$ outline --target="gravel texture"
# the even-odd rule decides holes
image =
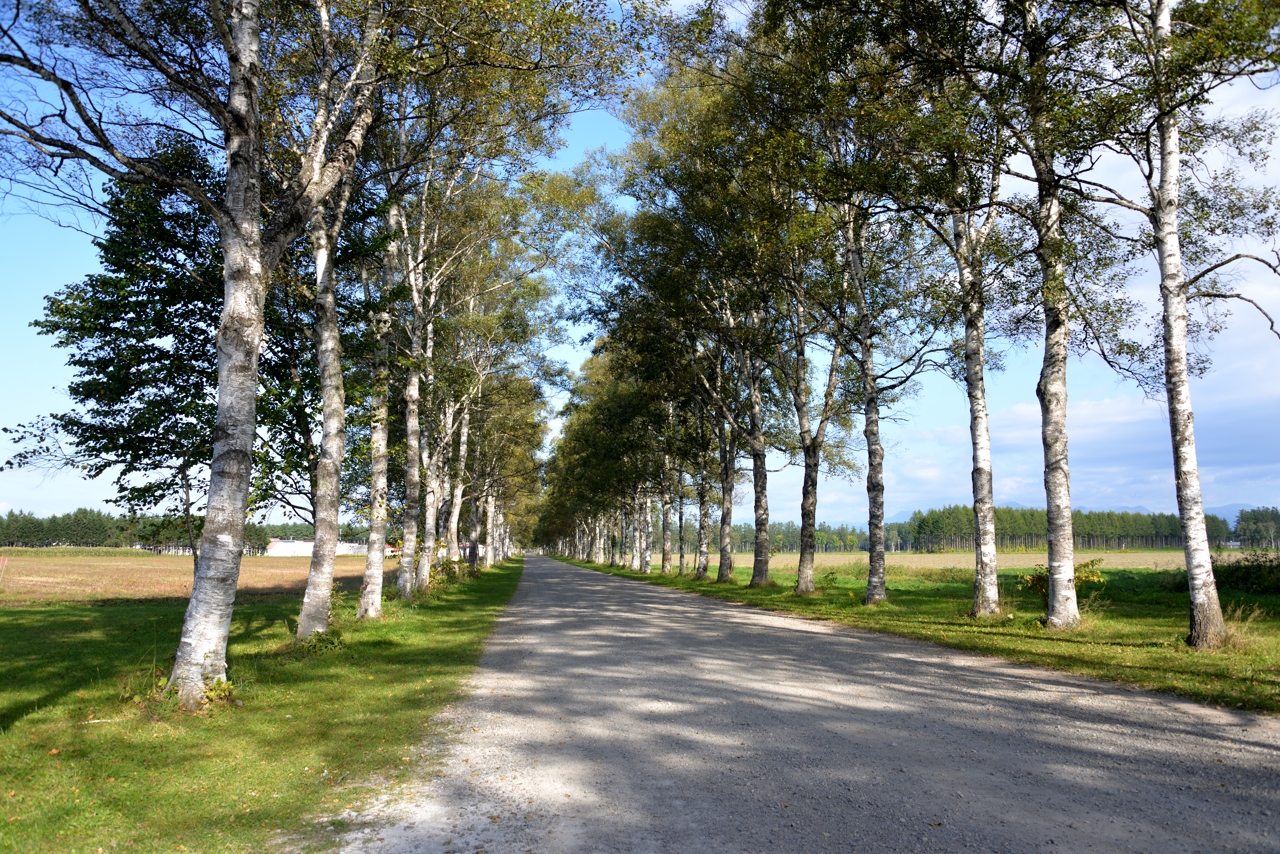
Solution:
[[[951,851],[1280,852],[1280,719],[1224,710],[1051,671],[944,649],[925,643],[783,616],[579,569],[546,558],[528,557],[520,587],[488,645],[469,700],[449,711],[456,736],[435,775],[390,794],[353,818],[359,828],[341,839],[343,852],[694,852]]]

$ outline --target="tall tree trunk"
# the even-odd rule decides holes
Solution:
[[[1190,596],[1190,628],[1187,642],[1198,650],[1216,649],[1225,641],[1226,632],[1212,567],[1199,480],[1187,356],[1188,288],[1183,269],[1179,234],[1181,146],[1177,112],[1165,108],[1156,122],[1160,141],[1160,165],[1158,193],[1154,201],[1152,222],[1160,266],[1166,392],[1174,462],[1175,479]],[[1171,0],[1156,0],[1153,19],[1158,62],[1162,70],[1169,62],[1171,31]]]
[[[1051,48],[1040,17],[1041,6],[1033,2],[1018,9],[1026,34],[1026,101],[1030,146],[1027,152],[1037,182],[1036,253],[1041,272],[1041,294],[1045,326],[1045,351],[1036,393],[1041,407],[1047,518],[1049,597],[1046,626],[1067,630],[1079,624],[1074,577],[1074,542],[1071,509],[1066,422],[1067,406],[1066,374],[1069,338],[1069,306],[1062,246],[1060,180],[1055,167],[1058,156],[1056,129],[1052,125],[1050,68]]]
[[[402,523],[403,538],[397,582],[397,593],[400,598],[409,599],[413,596],[418,535],[418,519],[420,511],[420,429],[419,408],[420,396],[418,361],[414,355],[421,356],[421,337],[420,328],[416,323],[412,335],[410,363],[404,393],[406,408],[406,455],[405,496]]]
[[[755,543],[752,574],[749,587],[761,587],[769,584],[769,568],[771,553],[767,488],[768,475],[767,468],[767,447],[764,434],[764,410],[760,387],[761,379],[753,366],[748,396],[749,404],[749,428],[748,443],[752,459],[754,504]]]
[[[710,475],[705,453],[700,456],[697,491],[698,513],[696,551],[697,551],[694,577],[701,580],[706,579],[709,569],[710,523]]]
[[[672,518],[672,499],[668,481],[664,471],[663,486],[660,494],[661,514],[661,575],[671,575],[673,560]]]
[[[863,311],[860,319],[861,355],[860,366],[862,377],[864,412],[864,436],[867,448],[868,466],[866,480],[869,507],[868,526],[868,580],[865,601],[868,605],[884,601],[886,597],[884,503],[884,452],[879,429],[879,391],[876,373],[869,317]]]
[[[965,382],[969,406],[972,453],[971,473],[975,531],[975,574],[973,616],[991,615],[999,612],[999,604],[992,462],[984,377],[985,347],[985,302],[982,282],[975,270],[969,227],[962,214],[953,214],[953,225],[961,292],[965,336],[964,341]]]
[[[484,564],[485,568],[492,568],[498,548],[496,506],[496,495],[490,490],[485,498],[485,557]]]
[[[734,483],[735,481],[738,432],[728,424],[722,424],[717,427],[720,461],[721,493],[720,520],[720,552],[716,583],[727,583],[732,580],[733,566],[732,535],[732,518]]]
[[[642,539],[643,533],[640,512],[640,497],[637,490],[633,495],[632,506],[630,569],[634,572],[640,572],[643,549]]]
[[[646,494],[642,499],[641,507],[642,511],[641,538],[642,555],[641,560],[641,573],[650,574],[652,570],[652,547],[653,543],[652,520],[652,501]]]
[[[473,473],[471,497],[469,509],[469,528],[467,561],[472,571],[476,569],[478,562],[478,555],[480,524],[479,493],[481,484],[478,476]],[[585,529],[583,533],[585,548]]]
[[[225,107],[230,116],[225,133],[227,164],[225,203],[232,222],[220,228],[224,277],[224,303],[217,335],[218,396],[208,498],[197,567],[169,682],[183,708],[193,711],[205,702],[206,683],[225,681],[227,645],[243,548],[255,435],[259,353],[263,339],[264,307],[269,271],[264,265],[261,231],[261,129],[258,97],[261,71],[260,14],[256,4],[233,4],[227,21],[230,40],[235,49],[229,57]]]
[[[679,475],[679,480],[677,524],[679,533],[678,552],[679,566],[677,575],[681,576],[685,575],[686,561],[685,511],[684,474],[682,470]]]
[[[308,580],[298,621],[297,638],[303,641],[313,633],[327,631],[330,619],[334,564],[339,533],[340,482],[345,446],[345,392],[342,371],[342,352],[333,267],[334,243],[339,232],[348,195],[344,190],[335,206],[333,227],[327,222],[323,205],[313,212],[310,234],[316,271],[315,336],[322,407],[322,430],[320,454],[316,464],[313,499],[314,541]]]
[[[388,362],[389,356],[387,339],[391,320],[384,312],[373,316],[375,339],[370,434],[371,457],[370,522],[366,563],[357,618],[379,619],[383,615],[381,607],[387,519],[388,465]]]
[[[440,443],[439,433],[443,432],[446,442],[451,433],[452,410],[447,408],[447,414],[444,426],[427,432],[426,437],[420,441],[421,467],[425,474],[421,479],[422,487],[421,493],[423,524],[419,553],[414,581],[415,589],[422,591],[430,588],[432,569],[437,559],[437,517],[440,495],[438,447]],[[431,290],[424,301],[427,317],[424,324],[423,359],[423,377],[428,395],[432,394],[435,382],[433,362],[435,334],[434,314],[435,310],[435,291]]]
[[[1042,368],[1036,390],[1041,410],[1047,516],[1049,591],[1047,626],[1059,629],[1074,629],[1080,623],[1074,579],[1074,541],[1071,508],[1066,419],[1067,413],[1067,390],[1066,375],[1069,339],[1069,307],[1061,251],[1060,204],[1056,187],[1042,184],[1039,217],[1038,253],[1043,277],[1043,308],[1045,319],[1045,346]]]
[[[459,537],[458,531],[465,483],[464,473],[467,459],[470,422],[470,406],[464,404],[459,427],[459,448],[457,464],[457,474],[450,503],[448,525],[445,532],[446,558],[451,563],[453,574],[457,574],[457,564],[460,560]]]
[[[820,450],[818,443],[812,439],[804,441],[802,450],[804,462],[802,484],[800,538],[797,580],[794,592],[803,595],[815,594],[816,513]]]
[[[818,475],[826,429],[834,410],[836,392],[838,387],[842,349],[839,344],[833,345],[821,410],[815,430],[811,424],[808,388],[808,364],[803,336],[797,336],[796,365],[791,383],[793,400],[804,462],[802,485],[799,554],[797,580],[794,592],[800,595],[815,594],[816,511],[818,496]],[[798,328],[803,329],[807,324],[805,307],[797,300],[796,312]]]

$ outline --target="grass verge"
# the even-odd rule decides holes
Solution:
[[[320,845],[336,823],[324,818],[396,781],[407,767],[431,757],[419,747],[436,734],[430,718],[459,695],[460,682],[478,662],[484,642],[518,583],[523,565],[518,557],[477,577],[442,587],[418,603],[386,602],[384,621],[355,623],[354,597],[338,596],[334,630],[324,642],[300,646],[289,642],[300,601],[296,595],[250,595],[237,601],[229,651],[229,678],[243,707],[221,703],[196,716],[178,712],[168,700],[146,700],[146,692],[176,645],[186,602],[172,599],[50,604],[0,610],[0,852],[261,851],[274,839],[293,837],[301,846]]]
[[[1185,644],[1189,605],[1188,593],[1177,591],[1178,572],[1102,569],[1104,584],[1081,587],[1082,628],[1069,632],[1050,631],[1039,623],[1044,611],[1038,595],[1019,589],[1019,573],[1000,573],[1003,613],[998,617],[975,619],[967,614],[972,604],[972,569],[888,566],[887,573],[888,602],[873,606],[863,605],[866,565],[819,569],[820,596],[794,596],[795,572],[770,572],[776,586],[749,589],[750,568],[736,567],[732,583],[722,584],[685,577],[638,573],[574,561],[567,561],[594,570],[763,608],[924,640],[946,646],[1171,693],[1218,705],[1277,712],[1280,706],[1280,596],[1258,596],[1220,590],[1233,642],[1215,653],[1196,652]]]

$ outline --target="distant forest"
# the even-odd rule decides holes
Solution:
[[[82,508],[70,513],[43,518],[19,511],[11,511],[5,516],[0,516],[0,546],[29,547],[73,546],[78,547],[138,547],[156,550],[187,547],[188,535],[183,518],[179,516],[112,515],[101,511]],[[245,544],[250,551],[264,551],[272,536],[287,539],[307,539],[314,535],[313,526],[305,523],[251,524],[246,525]],[[340,539],[357,541],[367,536],[367,529],[343,524]],[[203,526],[203,517],[194,517],[193,533],[198,540]]]
[[[1076,549],[1109,550],[1140,548],[1181,548],[1182,540],[1178,516],[1172,514],[1077,510],[1072,514]],[[886,550],[927,552],[966,551],[974,548],[973,508],[963,504],[915,512],[907,522],[886,524]],[[1280,509],[1275,507],[1241,511],[1233,526],[1226,518],[1206,513],[1207,532],[1212,546],[1223,547],[1238,541],[1243,548],[1275,549],[1280,543]],[[1004,551],[1046,549],[1047,511],[1043,509],[999,507],[995,508],[997,548]],[[853,552],[867,549],[867,533],[857,526],[820,524],[815,537],[818,552]],[[800,527],[794,522],[770,523],[770,538],[774,552],[798,552]],[[752,551],[754,541],[754,526],[747,522],[732,527],[733,551]],[[713,551],[719,548],[718,528],[713,528]]]
[[[96,510],[80,509],[67,514],[43,518],[15,510],[0,518],[0,546],[35,547],[55,546],[171,548],[185,548],[187,537],[181,516],[116,516]],[[1080,549],[1177,548],[1182,542],[1177,515],[1101,511],[1074,511],[1075,546]],[[915,512],[907,522],[886,524],[886,550],[927,552],[962,551],[973,549],[973,510],[963,504]],[[1240,511],[1234,526],[1221,516],[1205,515],[1211,544],[1220,547],[1238,541],[1243,548],[1276,549],[1280,544],[1280,507]],[[1046,512],[1040,509],[996,507],[997,546],[1002,550],[1041,550],[1045,548]],[[867,532],[857,526],[821,524],[816,529],[816,543],[818,552],[855,552],[867,549]],[[303,522],[262,525],[249,523],[246,528],[246,548],[263,551],[272,537],[304,540],[313,537],[313,527]],[[796,552],[799,548],[800,525],[792,521],[770,524],[771,541],[774,552]],[[743,522],[731,528],[734,552],[752,551],[755,526]],[[343,524],[340,538],[345,541],[360,541],[368,536],[365,528]],[[695,540],[696,522],[686,522],[686,549]],[[719,550],[719,527],[712,525],[712,552]],[[199,537],[202,519],[195,518],[195,536]]]

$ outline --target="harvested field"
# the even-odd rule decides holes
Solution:
[[[1182,551],[1112,551],[1108,552],[1077,552],[1074,560],[1078,564],[1095,559],[1102,559],[1101,567],[1108,569],[1130,569],[1185,570],[1184,557]],[[889,568],[898,567],[906,570],[964,568],[972,571],[974,564],[973,555],[966,553],[923,554],[908,552],[887,552],[886,563]],[[814,564],[819,570],[859,566],[865,569],[867,562],[866,552],[851,553],[818,553]],[[1028,569],[1047,563],[1047,553],[1000,553],[997,561],[1001,570]],[[770,570],[795,571],[798,555],[794,553],[783,553],[772,556]],[[753,557],[750,553],[737,553],[734,557],[735,566],[751,566]],[[713,553],[710,560],[713,571],[718,561],[718,555]]]
[[[0,580],[0,603],[11,605],[26,602],[119,599],[184,598],[190,595],[193,570],[191,556],[157,555],[142,550],[120,549],[117,556],[104,549],[86,549],[81,553],[74,549],[0,549],[0,556],[9,558]],[[305,588],[310,559],[305,557],[254,557],[243,557],[239,586],[240,591],[258,594],[298,594]],[[338,584],[344,589],[358,589],[366,560],[361,556],[338,556],[334,571]]]

